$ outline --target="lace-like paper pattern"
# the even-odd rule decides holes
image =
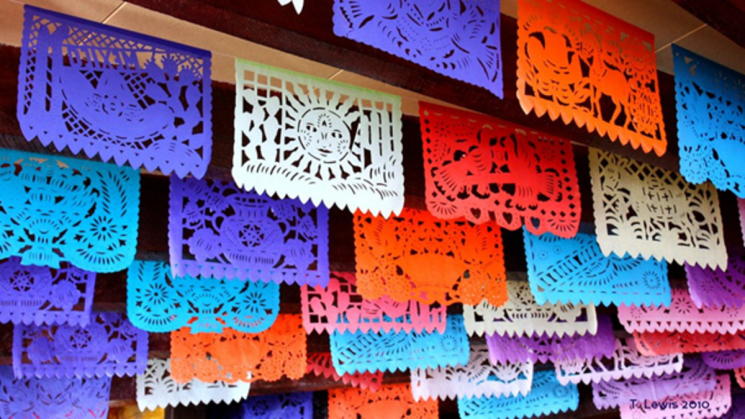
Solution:
[[[525,395],[530,391],[533,378],[533,362],[494,365],[490,364],[487,347],[479,345],[471,348],[470,356],[466,365],[462,365],[411,370],[411,382],[413,398],[418,401],[422,400],[455,398],[515,396],[519,394]]]
[[[308,366],[307,373],[312,373],[318,376],[323,376],[327,378],[331,378],[338,382],[368,390],[373,392],[378,390],[382,384],[384,375],[382,371],[360,373],[360,372],[339,375],[333,366],[331,353],[308,353]]]
[[[128,316],[136,327],[151,332],[169,332],[184,327],[189,327],[193,333],[212,332],[221,333],[225,326],[240,332],[253,333],[263,332],[273,324],[279,312],[279,285],[275,283],[229,281],[210,278],[198,279],[191,277],[173,278],[169,264],[158,262],[145,262],[135,261],[128,271],[127,290],[127,302]]]
[[[615,342],[611,319],[607,316],[598,317],[597,334],[569,335],[562,337],[546,334],[534,334],[530,336],[517,336],[513,337],[494,334],[486,337],[490,361],[494,364],[502,364],[526,362],[542,362],[540,363],[593,359],[613,356],[615,346]]]
[[[6,322],[32,324],[64,324],[85,326],[89,322],[96,277],[95,273],[81,270],[72,266],[63,266],[59,269],[30,265],[22,265],[19,258],[13,257],[4,261],[0,261],[0,322]]]
[[[209,51],[197,49],[101,24],[26,6],[18,95],[18,119],[25,137],[30,140],[36,137],[45,145],[53,143],[59,151],[67,147],[76,154],[82,151],[89,157],[100,156],[102,160],[169,174],[203,176],[210,160],[212,142],[211,119],[211,55]]]
[[[700,355],[704,362],[711,367],[716,369],[731,370],[745,368],[745,350],[736,350],[732,351],[705,352]]]
[[[650,378],[632,378],[619,381],[614,380],[608,381],[601,381],[593,384],[593,402],[598,409],[604,409],[613,408],[632,403],[632,400],[641,401],[658,401],[672,396],[713,391],[716,385],[716,372],[700,360],[695,358],[686,360],[683,371],[677,373],[667,374]]]
[[[346,419],[350,418],[371,419],[380,418],[382,413],[387,419],[429,419],[439,417],[439,409],[437,400],[414,402],[409,384],[383,386],[377,393],[358,389],[333,389],[328,391],[328,399],[329,419]]]
[[[699,418],[720,418],[731,408],[731,387],[729,375],[718,375],[715,390],[700,393],[681,395],[668,397],[660,401],[654,407],[650,402],[646,408],[641,401],[636,402],[632,408],[631,403],[620,405],[621,419],[676,419]],[[664,402],[666,409],[661,408]],[[695,405],[690,404],[695,400]],[[706,403],[707,408],[702,407]]]
[[[623,305],[618,307],[618,319],[628,332],[670,332],[674,331],[696,333],[708,332],[715,333],[726,333],[731,334],[745,328],[745,307],[727,306],[717,306],[697,308],[687,290],[675,289],[672,292],[672,303],[669,308],[654,306],[634,306],[628,307]]]
[[[678,332],[674,331],[667,331],[665,332],[634,332],[634,338],[641,353],[648,356],[655,355],[662,355],[676,353],[689,353],[712,352],[732,350],[740,350],[745,349],[745,331],[739,331],[733,334],[711,333],[707,332],[703,333]]]
[[[745,125],[741,122],[745,116],[745,75],[739,73],[685,49],[673,44],[672,49],[675,69],[677,122],[680,160],[680,172],[689,182],[697,184],[710,180],[719,190],[730,190],[741,198],[745,198],[745,168],[741,163],[740,157],[745,153]]]
[[[500,31],[500,1],[473,0],[457,2],[435,0],[422,3],[414,0],[396,1],[334,0],[334,34],[369,45],[427,68],[438,73],[485,88],[498,97],[503,98],[503,88]]]
[[[504,397],[458,398],[458,409],[461,419],[508,419],[555,414],[577,410],[579,403],[579,391],[575,384],[560,385],[552,371],[541,371],[534,374],[532,389],[526,396]]]
[[[11,366],[0,366],[0,417],[9,418],[107,418],[109,409],[109,398],[111,383],[111,377],[88,378],[15,378]]]
[[[307,286],[301,287],[301,298],[304,324],[306,331],[327,332],[379,332],[399,331],[412,332],[444,332],[446,324],[446,306],[432,307],[415,301],[397,302],[386,296],[373,300],[366,300],[357,291],[356,278],[353,274],[333,271],[327,287],[317,286],[313,288]]]
[[[560,117],[566,125],[573,121],[580,127],[586,126],[589,133],[597,130],[600,135],[608,135],[613,142],[617,139],[624,145],[630,143],[635,149],[641,146],[645,153],[654,150],[659,157],[665,153],[667,145],[658,86],[654,40],[654,35],[579,1],[518,0],[518,31],[517,96],[524,111],[528,113],[532,110],[540,117],[547,112],[552,121]]]
[[[296,200],[274,200],[266,196],[240,190],[235,184],[209,180],[181,179],[171,177],[169,231],[171,264],[177,276],[210,276],[218,278],[271,282],[282,282],[325,286],[329,278],[328,263],[328,214],[325,207],[314,208],[310,203],[302,204]]]
[[[404,203],[404,178],[402,160],[402,115],[399,97],[346,85],[236,59],[236,108],[233,177],[239,186],[269,195],[296,198],[303,202],[310,200],[318,207],[322,202],[328,207],[335,205],[341,209],[358,210],[388,217],[392,213],[400,213]]]
[[[99,377],[108,375],[131,376],[144,372],[147,364],[148,354],[148,332],[135,328],[121,313],[102,312],[92,314],[90,321],[86,327],[66,325],[15,325],[13,336],[13,368],[16,376],[23,377]]]
[[[113,272],[125,269],[133,261],[136,250],[137,229],[139,218],[139,174],[134,170],[96,162],[53,156],[44,156],[10,150],[0,150],[0,258],[20,255],[22,264],[58,268],[63,260],[81,269],[97,272]]]
[[[249,382],[257,380],[276,381],[283,376],[297,380],[305,374],[307,362],[306,335],[302,326],[302,318],[298,315],[280,314],[273,326],[264,332],[256,334],[241,333],[230,329],[224,329],[221,334],[210,333],[192,334],[186,327],[171,333],[171,375],[177,383],[186,383],[194,379],[206,382],[213,382],[219,380],[229,383],[240,381]]]
[[[614,154],[591,149],[589,156],[593,195],[596,230],[600,247],[605,255],[615,254],[623,258],[627,253],[632,257],[654,258],[663,260],[714,267],[726,267],[727,259],[718,196],[715,188],[711,184],[695,185],[687,183],[678,173],[658,168]]]
[[[597,330],[597,320],[595,306],[591,305],[573,304],[553,305],[549,304],[537,305],[532,295],[528,283],[520,278],[524,278],[524,274],[511,274],[515,280],[507,281],[509,300],[501,307],[495,307],[487,302],[483,302],[477,306],[463,305],[463,315],[469,335],[497,334],[511,336],[542,334],[561,336],[574,334],[583,335],[587,333],[595,334]]]
[[[228,415],[228,419],[313,419],[313,392],[299,392],[297,393],[276,394],[254,397],[250,397],[237,406],[232,409],[232,414]]]
[[[704,306],[731,306],[742,307],[745,303],[745,254],[738,254],[729,256],[726,271],[719,268],[714,269],[697,266],[685,265],[689,289],[691,297],[696,306],[700,308]]]
[[[439,303],[445,305],[460,303],[476,305],[484,300],[493,305],[499,306],[507,300],[502,240],[499,227],[493,223],[472,225],[463,220],[444,221],[436,218],[428,212],[408,208],[403,210],[400,216],[386,219],[356,212],[355,217],[355,236],[358,291],[365,299],[378,299],[385,295],[396,301],[406,302],[413,300],[426,304]]]
[[[563,239],[549,233],[537,236],[525,231],[524,238],[527,257],[528,276],[533,294],[539,304],[550,302],[555,304],[560,302],[610,305],[633,304],[653,304],[670,305],[671,295],[667,272],[667,264],[653,259],[645,260],[628,257],[621,258],[612,254],[606,257],[601,251],[595,236],[581,233],[570,239]]]
[[[468,363],[470,348],[461,315],[448,315],[446,333],[390,332],[371,332],[367,333],[335,332],[330,336],[330,342],[333,364],[338,374],[359,372],[392,371],[420,368],[434,368]]]
[[[137,387],[137,403],[140,410],[144,411],[145,409],[154,410],[159,407],[164,408],[171,406],[175,407],[179,405],[187,406],[191,404],[212,403],[233,403],[248,397],[250,384],[244,382],[228,383],[217,381],[213,383],[207,383],[194,379],[185,384],[179,384],[171,376],[171,360],[149,359],[146,371],[142,374],[137,375],[136,383]]]
[[[472,113],[420,102],[419,110],[424,152],[426,195],[427,209],[438,218],[449,219],[465,216],[467,220],[477,223],[489,222],[491,215],[501,227],[514,230],[522,226],[536,234],[550,232],[563,237],[572,237],[578,232],[580,217],[580,195],[571,142],[548,137],[544,134],[499,120]]]

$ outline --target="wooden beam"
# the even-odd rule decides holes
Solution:
[[[743,22],[745,22],[745,3],[741,0],[709,0],[705,1],[697,0],[671,0],[676,4],[688,12],[740,46],[745,48],[745,33],[743,30]]]

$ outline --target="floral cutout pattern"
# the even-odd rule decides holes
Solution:
[[[412,332],[444,332],[446,324],[446,306],[433,307],[416,301],[402,302],[395,301],[386,296],[373,300],[364,299],[357,291],[355,274],[340,272],[332,272],[327,287],[317,286],[313,288],[309,286],[301,287],[301,297],[304,325],[307,332],[315,331],[319,333],[323,331],[330,332],[379,332],[399,331]]]
[[[26,139],[38,138],[44,145],[54,144],[58,151],[68,147],[75,154],[83,152],[89,157],[99,156],[104,161],[113,161],[120,166],[125,164],[184,177],[190,174],[201,178],[205,173],[211,157],[212,138],[211,123],[211,56],[210,52],[143,35],[102,24],[52,12],[26,5],[18,94],[18,120]]]
[[[733,306],[742,307],[745,303],[745,254],[740,253],[729,257],[726,269],[718,268],[703,268],[699,266],[685,264],[686,273],[690,295],[695,305],[700,308],[707,306]]]
[[[511,278],[507,283],[509,299],[502,307],[496,307],[486,302],[475,306],[463,304],[463,316],[465,320],[466,329],[469,335],[497,334],[511,336],[529,336],[535,334],[545,334],[552,336],[595,334],[597,330],[597,321],[595,305],[571,304],[537,304],[531,293],[530,288],[522,273],[511,273]]]
[[[424,153],[426,200],[428,210],[438,218],[451,219],[464,216],[471,222],[482,223],[494,218],[497,224],[504,228],[515,230],[522,226],[536,234],[549,232],[568,239],[578,232],[581,210],[579,189],[571,143],[561,139],[555,139],[538,132],[493,118],[431,104],[420,102],[419,111]]]
[[[665,153],[667,146],[657,76],[654,35],[577,0],[518,0],[518,31],[517,96],[525,113],[533,111],[540,117],[547,112],[552,121],[561,118],[566,125],[573,121],[580,127],[586,126],[589,133],[595,131],[636,149],[640,147],[647,153],[653,150],[659,157]]]
[[[253,396],[248,398],[238,405],[232,407],[227,419],[313,419],[313,392],[296,392],[298,393],[275,394],[263,396]]]
[[[282,282],[315,285],[325,285],[328,280],[328,213],[325,207],[315,207],[291,199],[275,200],[263,195],[243,191],[233,184],[212,180],[181,179],[172,177],[170,194],[169,245],[172,269],[175,275],[183,277],[187,275],[268,282]]]
[[[727,262],[727,251],[724,242],[722,220],[716,188],[709,184],[695,185],[687,183],[678,173],[655,167],[611,153],[590,149],[589,158],[597,239],[601,249],[606,256],[614,253],[620,257],[630,256],[648,259],[652,257],[661,261],[695,264],[712,267],[725,267]]]
[[[17,377],[78,377],[131,376],[145,372],[148,356],[148,333],[136,328],[121,313],[105,312],[93,313],[86,327],[66,325],[15,325],[13,336],[13,370]]]
[[[634,332],[634,339],[640,352],[644,355],[648,356],[672,354],[677,353],[694,353],[739,350],[745,349],[745,331],[738,331],[733,334],[724,334],[717,332],[714,333],[708,332],[699,333],[668,331],[662,332]]]
[[[131,168],[123,168],[101,163],[55,156],[45,156],[11,150],[0,150],[0,259],[19,255],[22,264],[60,268],[60,262],[65,261],[81,269],[96,272],[114,272],[127,268],[134,259],[139,217],[139,174]]]
[[[279,312],[279,284],[273,283],[217,280],[212,278],[200,279],[191,277],[173,278],[169,264],[161,262],[147,262],[135,261],[128,270],[127,291],[127,304],[128,316],[136,327],[151,332],[169,332],[184,327],[189,327],[193,333],[213,332],[221,333],[225,326],[240,332],[253,333],[263,332],[273,324]]]
[[[427,304],[437,303],[444,305],[459,303],[476,305],[484,300],[493,305],[499,306],[507,301],[502,241],[499,227],[492,223],[472,225],[464,220],[439,220],[428,212],[407,208],[402,211],[400,216],[387,219],[357,212],[355,216],[355,239],[358,292],[366,299],[375,300],[387,295],[395,301],[406,302],[412,300]]]
[[[382,371],[345,374],[339,375],[333,366],[332,357],[330,353],[316,353],[308,353],[308,365],[307,374],[313,373],[317,376],[322,376],[349,385],[374,392],[378,390],[382,384],[384,375]]]
[[[705,352],[701,354],[702,360],[708,365],[713,368],[723,370],[731,370],[745,368],[745,350],[735,350],[731,351]]]
[[[85,326],[89,322],[95,284],[96,274],[63,264],[59,269],[30,265],[23,265],[18,257],[12,257],[4,261],[0,261],[0,322],[6,322],[30,324],[64,324]]]
[[[473,0],[454,2],[439,0],[420,2],[412,0],[396,1],[334,0],[334,34],[366,44],[422,66],[440,74],[485,88],[498,97],[503,98],[503,85],[500,32],[500,1]]]
[[[377,393],[354,388],[333,389],[328,391],[328,399],[329,419],[345,419],[349,418],[370,419],[375,419],[380,417],[381,412],[385,412],[385,417],[391,419],[424,419],[435,418],[439,416],[439,409],[437,400],[415,402],[412,397],[409,383],[383,386]]]
[[[385,216],[402,211],[404,200],[404,178],[402,160],[402,115],[399,97],[236,59],[236,106],[233,178],[240,187],[269,195],[296,198],[305,203],[309,200],[315,205],[368,212]]]
[[[678,395],[668,397],[659,401],[657,406],[664,404],[669,407],[665,409],[645,407],[642,403],[634,404],[633,409],[631,403],[620,405],[621,419],[666,419],[689,418],[721,418],[730,409],[732,402],[730,377],[721,373],[716,380],[716,386],[714,390],[694,394]],[[690,401],[696,401],[696,405],[691,405]]]

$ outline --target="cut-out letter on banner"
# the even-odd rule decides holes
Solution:
[[[683,354],[675,353],[669,355],[649,356],[642,355],[638,350],[632,338],[625,339],[616,339],[614,353],[610,359],[597,358],[585,360],[559,361],[555,363],[557,379],[563,384],[570,383],[578,384],[582,381],[586,384],[594,382],[646,377],[648,378],[665,374],[670,374],[681,371],[683,367]]]
[[[279,394],[274,394],[262,396],[253,396],[238,404],[230,406],[225,417],[227,419],[313,419],[313,398],[314,393],[311,391]]]
[[[233,184],[211,180],[181,179],[172,177],[170,194],[169,245],[171,264],[174,274],[182,277],[186,275],[268,282],[282,282],[325,286],[329,278],[328,261],[328,213],[325,207],[317,207],[290,199],[275,200],[267,196],[243,191]]]
[[[579,391],[575,384],[560,385],[552,371],[541,371],[534,374],[532,388],[526,396],[500,397],[458,398],[458,411],[461,418],[468,419],[509,419],[556,414],[576,410],[579,404]]]
[[[697,308],[687,291],[682,289],[673,289],[672,294],[672,303],[668,308],[656,306],[629,306],[622,305],[618,307],[618,319],[628,332],[680,332],[699,333],[708,332],[713,333],[732,334],[745,329],[745,307],[727,306],[717,306]]]
[[[338,374],[333,366],[332,357],[330,353],[322,353],[317,352],[308,354],[308,366],[307,373],[312,373],[317,376],[321,376],[332,379],[338,382],[368,390],[373,392],[378,390],[382,384],[384,376],[382,371],[346,374]]]
[[[729,257],[726,269],[716,268],[705,268],[695,265],[685,265],[688,286],[691,298],[697,307],[712,306],[731,306],[740,307],[745,306],[745,254],[739,253]]]
[[[680,172],[691,183],[698,184],[710,180],[719,190],[730,190],[741,198],[745,198],[745,168],[741,159],[745,152],[745,88],[745,75],[739,73],[692,52],[673,44],[672,48],[675,70],[678,138],[679,138]]]
[[[386,419],[429,419],[439,417],[439,409],[437,400],[414,402],[409,384],[387,385],[375,392],[353,388],[332,389],[328,391],[328,398],[329,419],[345,419],[354,418],[369,419],[380,418],[382,414]]]
[[[542,133],[486,116],[421,102],[419,111],[424,154],[424,163],[427,209],[438,218],[449,219],[465,216],[468,220],[478,224],[488,221],[493,217],[499,226],[512,230],[523,227],[536,234],[550,232],[562,237],[573,237],[579,228],[581,204],[572,146],[569,141],[551,138]]]
[[[110,312],[93,313],[86,327],[63,325],[55,326],[15,325],[13,336],[13,368],[17,377],[73,377],[132,376],[145,372],[148,356],[148,333],[132,325],[122,314]]]
[[[8,150],[0,150],[0,259],[19,255],[21,263],[60,268],[60,262],[66,261],[81,269],[96,272],[116,272],[127,268],[134,259],[138,231],[140,179],[139,173],[132,169],[97,162]]]
[[[330,344],[333,364],[338,374],[347,374],[357,372],[394,371],[418,368],[432,368],[448,366],[465,365],[468,361],[470,349],[467,335],[464,328],[462,315],[449,315],[445,333],[391,332],[345,333],[335,332],[330,335]]]
[[[301,287],[301,298],[304,326],[308,334],[312,331],[320,332],[375,332],[379,331],[434,332],[444,333],[446,325],[446,306],[433,307],[416,301],[398,302],[386,296],[373,300],[364,299],[357,291],[355,274],[340,272],[331,272],[329,283],[326,287],[318,286],[312,288],[308,286]]]
[[[529,286],[522,273],[510,273],[512,280],[507,281],[509,300],[500,308],[484,302],[476,306],[463,304],[463,316],[465,320],[466,329],[469,335],[495,334],[513,336],[530,336],[534,334],[546,334],[553,336],[595,334],[597,330],[597,321],[595,305],[571,304],[536,304]]]
[[[621,404],[620,409],[621,419],[672,419],[695,418],[721,418],[731,408],[731,385],[729,376],[721,373],[717,378],[715,390],[698,393],[672,396],[659,400],[655,406],[650,403],[645,404],[640,400],[633,403]],[[668,408],[662,409],[663,404]]]
[[[548,233],[538,236],[524,230],[524,237],[527,262],[528,277],[533,295],[538,303],[579,303],[600,305],[643,304],[658,304],[669,306],[671,294],[668,276],[667,264],[653,259],[647,260],[625,257],[621,258],[613,254],[605,256],[598,245],[594,235],[580,233],[570,239],[563,239]]]
[[[94,293],[96,273],[82,270],[70,265],[63,265],[58,269],[32,265],[22,265],[18,257],[12,257],[4,261],[0,261],[0,322],[6,322],[32,324],[64,324],[85,326],[89,322]]]
[[[211,52],[33,7],[26,5],[24,31],[20,63],[17,113],[20,125],[26,139],[38,138],[45,146],[51,143],[60,151],[67,147],[76,155],[82,151],[89,157],[99,156],[104,161],[113,161],[120,166],[125,164],[184,177],[190,174],[202,178],[211,158],[212,137],[211,120]]]
[[[149,262],[135,261],[128,270],[127,289],[127,307],[129,320],[138,328],[152,332],[169,332],[184,327],[189,327],[193,333],[215,332],[220,334],[225,326],[240,332],[253,333],[263,332],[273,324],[279,312],[279,284],[262,282],[220,280],[212,278],[173,277],[170,266],[163,262]]]
[[[107,418],[109,410],[109,399],[112,377],[54,378],[41,378],[35,377],[19,378],[14,377],[13,369],[9,366],[0,366],[0,402],[2,406],[0,414],[4,418],[92,418]]]
[[[249,396],[250,383],[245,382],[227,383],[220,381],[207,383],[195,379],[183,384],[177,383],[171,376],[171,360],[149,359],[146,371],[136,377],[138,407],[142,412],[146,409],[153,410],[170,406],[175,407],[179,405],[187,406],[191,404],[222,403],[235,403]]]
[[[404,203],[404,176],[403,171],[401,106],[399,97],[346,85],[267,66],[236,60],[236,97],[233,177],[239,187],[281,197],[297,198],[304,203],[310,200],[317,206],[346,208],[388,217],[392,213],[400,213]]]
[[[717,191],[711,184],[693,185],[685,181],[679,173],[659,168],[614,154],[590,148],[589,156],[597,240],[605,256],[614,253],[620,257],[648,258],[714,267],[725,267],[727,262],[727,252],[724,241],[722,220]]]
[[[539,117],[547,113],[552,120],[559,118],[567,125],[573,120],[579,127],[586,126],[589,132],[596,131],[624,144],[630,143],[634,149],[641,147],[647,153],[653,150],[659,157],[665,153],[667,146],[657,76],[654,35],[595,8],[578,0],[518,0],[518,33],[517,96],[524,111],[528,114],[532,109]]]
[[[745,349],[745,331],[738,331],[733,334],[724,334],[717,332],[712,333],[710,332],[698,333],[671,331],[666,331],[662,332],[634,332],[633,336],[639,350],[642,354],[649,356],[670,354],[677,353],[694,353],[739,350]]]
[[[186,383],[194,379],[206,382],[224,381],[230,383],[239,381],[250,382],[255,380],[276,381],[283,376],[296,380],[301,378],[306,372],[307,358],[306,335],[303,329],[301,316],[295,315],[280,314],[274,324],[266,331],[256,334],[243,333],[225,328],[222,333],[204,333],[192,334],[187,327],[171,333],[171,375],[177,383]]]
[[[487,347],[482,344],[471,348],[470,356],[468,362],[462,365],[421,369],[419,368],[411,369],[411,386],[414,399],[418,401],[422,400],[437,399],[443,400],[456,398],[515,396],[519,394],[525,395],[530,391],[533,378],[533,363],[529,362],[494,365],[490,363]]]
[[[472,225],[463,219],[446,221],[436,218],[428,212],[408,208],[403,210],[400,216],[387,219],[357,212],[354,216],[357,277],[358,292],[366,299],[377,299],[386,295],[397,301],[406,302],[413,300],[426,304],[438,303],[444,305],[459,303],[476,305],[485,300],[492,305],[499,306],[506,302],[507,298],[502,240],[499,227],[493,223]]]
[[[486,89],[498,97],[503,98],[503,85],[500,32],[500,2],[496,0],[491,1],[469,0],[454,2],[447,0],[437,0],[425,2],[414,0],[382,0],[378,1],[356,0],[334,0],[334,34],[369,45],[427,68],[433,71]]]

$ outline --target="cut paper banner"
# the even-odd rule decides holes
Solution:
[[[468,334],[481,336],[485,333],[512,336],[526,336],[546,334],[553,336],[595,334],[597,330],[597,321],[595,305],[571,304],[536,304],[523,273],[510,273],[511,279],[507,283],[509,299],[502,307],[495,307],[485,301],[476,306],[463,304],[463,315]]]
[[[686,275],[691,298],[697,307],[701,308],[705,306],[730,306],[741,307],[745,305],[745,254],[740,253],[735,255],[730,255],[725,271],[720,268],[714,269],[685,264]]]
[[[727,261],[727,252],[724,241],[722,220],[717,192],[711,184],[693,185],[685,181],[680,174],[623,157],[591,148],[589,156],[597,240],[605,256],[614,253],[620,257],[630,256],[635,258],[642,257],[646,260],[653,256],[656,260],[725,268]]]
[[[530,391],[533,378],[533,362],[492,365],[489,360],[488,351],[484,345],[474,345],[471,349],[470,356],[466,364],[454,366],[419,369],[411,369],[411,383],[412,395],[416,401],[435,399],[445,400],[457,398],[515,396],[519,394],[525,395]]]
[[[384,375],[382,371],[360,373],[356,372],[352,374],[345,374],[339,375],[333,366],[331,353],[308,353],[308,365],[307,374],[313,373],[317,376],[322,376],[349,385],[374,392],[378,390],[382,384]]]
[[[464,328],[462,316],[453,314],[448,316],[445,334],[436,333],[400,332],[371,332],[367,333],[335,332],[330,335],[331,353],[334,367],[339,374],[348,374],[356,372],[395,371],[408,369],[464,365],[468,362],[470,349],[467,335]]]
[[[281,197],[297,198],[305,204],[309,200],[316,206],[347,208],[352,212],[357,210],[387,217],[392,213],[398,214],[404,205],[404,179],[402,159],[402,124],[401,101],[399,97],[236,59],[236,81],[235,136],[232,174],[237,184],[244,189]]]
[[[89,161],[0,149],[0,259],[19,255],[22,264],[60,268],[60,262],[66,261],[81,269],[96,272],[115,272],[125,269],[132,263],[136,250],[137,232],[139,217],[139,173],[129,168]]]
[[[522,226],[535,234],[550,232],[562,237],[573,237],[579,229],[581,204],[572,146],[569,141],[549,137],[544,134],[494,118],[426,103],[420,101],[419,110],[424,153],[424,165],[427,209],[435,216],[442,219],[464,218],[475,223],[482,223],[494,218],[497,224],[504,228],[515,230]]]
[[[699,358],[687,359],[681,372],[668,374],[650,378],[632,378],[621,380],[601,381],[593,384],[593,403],[599,409],[609,409],[632,404],[633,402],[658,401],[677,395],[687,395],[713,391],[716,386],[716,371],[704,363]]]
[[[153,410],[170,406],[175,407],[179,405],[185,406],[210,403],[235,403],[249,396],[250,383],[245,382],[227,383],[219,380],[210,384],[195,379],[183,384],[177,383],[171,376],[171,360],[149,359],[146,371],[136,376],[137,396],[137,403],[140,410],[145,412],[145,409]]]
[[[745,199],[738,199],[738,203],[740,223],[743,239],[745,242]]]
[[[691,183],[698,184],[710,180],[719,190],[729,190],[741,198],[745,198],[745,168],[740,159],[745,153],[745,125],[742,121],[745,117],[745,75],[739,73],[674,44],[672,48],[675,73],[677,122],[680,160],[680,173]]]
[[[301,14],[304,4],[304,0],[278,0],[280,5],[285,6],[291,3],[292,3],[293,6],[297,14]]]
[[[307,360],[306,335],[302,326],[302,318],[298,315],[280,314],[273,326],[264,332],[256,334],[243,333],[225,328],[221,334],[211,333],[192,334],[187,327],[171,333],[171,375],[176,382],[184,384],[194,379],[210,383],[219,380],[234,384],[239,381],[249,382],[257,380],[276,381],[283,376],[296,380],[301,378],[306,372]]]
[[[735,350],[732,351],[705,352],[701,354],[702,360],[712,368],[724,370],[731,370],[745,368],[745,350]]]
[[[227,419],[313,419],[313,392],[309,391],[303,392],[280,394],[274,394],[263,396],[254,396],[250,397],[238,405],[231,406]]]
[[[598,316],[597,334],[571,335],[561,337],[551,334],[534,334],[530,336],[517,336],[513,337],[495,334],[487,335],[486,340],[491,364],[504,364],[525,362],[542,363],[551,362],[589,360],[598,358],[611,357],[615,349],[615,341],[611,319],[607,316]]]
[[[458,411],[461,418],[466,419],[511,419],[528,418],[534,416],[548,415],[577,410],[579,403],[579,391],[575,384],[560,385],[552,371],[541,371],[534,374],[532,389],[526,396],[502,397],[458,398]]]
[[[146,370],[148,355],[148,333],[136,328],[121,313],[101,312],[92,314],[90,321],[86,327],[63,325],[15,325],[13,336],[13,370],[17,377],[76,377],[133,376]]]
[[[741,388],[745,388],[745,368],[739,368],[734,371],[734,374],[739,387]]]
[[[322,206],[317,208],[291,199],[275,200],[263,195],[243,191],[233,184],[210,180],[182,179],[171,177],[169,235],[169,248],[173,273],[178,276],[198,276],[268,282],[282,282],[325,286],[329,278],[328,263],[328,211]]]
[[[598,358],[583,360],[558,361],[555,365],[557,379],[563,384],[572,383],[577,384],[581,382],[585,383],[636,378],[645,377],[649,378],[665,374],[680,372],[683,367],[683,354],[675,353],[669,355],[647,356],[641,354],[632,338],[625,339],[616,339],[614,352],[611,358]]]
[[[745,328],[745,307],[727,306],[697,308],[686,289],[672,289],[672,302],[669,307],[647,306],[633,306],[629,307],[622,305],[618,307],[618,317],[620,322],[628,332],[670,332],[675,331],[679,332],[700,333],[706,332],[728,334],[736,333]]]
[[[347,419],[351,418],[368,419],[377,419],[383,415],[387,419],[429,419],[439,417],[439,409],[437,400],[414,402],[409,384],[386,385],[378,391],[374,392],[353,388],[332,389],[328,391],[328,407],[329,419]]]
[[[398,302],[386,296],[373,300],[364,299],[357,291],[357,280],[353,273],[331,272],[327,287],[317,286],[313,288],[306,286],[300,288],[304,327],[308,333],[317,332],[371,332],[434,332],[444,333],[446,325],[446,306],[433,307],[416,301]]]
[[[641,401],[621,405],[620,409],[621,419],[673,419],[696,418],[720,418],[731,408],[731,387],[729,375],[718,375],[715,390],[700,393],[672,396],[655,403],[648,403],[646,407]],[[663,403],[667,408],[662,409]]]
[[[739,331],[734,334],[710,333],[711,332],[698,333],[667,331],[665,332],[634,332],[634,339],[640,352],[648,356],[678,353],[689,353],[712,352],[745,349],[745,331]]]
[[[113,161],[120,166],[125,164],[184,177],[190,174],[200,178],[204,175],[211,157],[212,138],[211,117],[211,52],[44,10],[26,5],[20,65],[17,114],[24,136],[29,140],[37,138],[45,145],[54,144],[59,151],[67,148],[76,155],[82,151],[89,157],[99,156],[104,161]]]
[[[357,282],[358,292],[366,299],[374,300],[386,295],[396,301],[407,302],[412,300],[427,304],[437,303],[444,305],[459,303],[476,305],[485,300],[492,305],[499,306],[507,301],[502,240],[499,227],[493,223],[473,225],[463,220],[446,221],[438,219],[428,212],[407,208],[402,211],[400,216],[387,219],[357,212],[355,216],[355,235]]]
[[[647,260],[603,254],[594,235],[580,233],[570,239],[563,239],[548,233],[538,236],[524,230],[524,237],[529,284],[537,303],[579,303],[600,305],[649,304],[670,305],[671,297],[668,275],[667,264],[653,259]]]
[[[573,121],[580,127],[586,126],[589,133],[595,131],[636,149],[641,146],[646,154],[653,150],[659,157],[665,153],[667,146],[657,76],[654,35],[578,0],[518,0],[518,33],[517,96],[525,113],[533,111],[540,117],[547,112],[552,121],[560,117],[566,125]]]
[[[739,394],[737,395],[732,395],[732,404],[730,408],[727,413],[720,417],[720,419],[736,419],[745,418],[745,394]]]
[[[0,414],[4,418],[107,418],[109,411],[109,397],[112,377],[86,378],[39,378],[35,377],[21,378],[14,377],[13,369],[9,366],[0,366]]]
[[[424,3],[410,0],[398,1],[334,0],[334,34],[368,45],[417,64],[443,75],[487,89],[499,98],[503,98],[503,83],[500,32],[500,2],[496,0],[487,2],[481,1],[467,1],[453,2],[445,0],[435,0]]]
[[[253,333],[263,332],[273,324],[279,312],[279,285],[275,283],[230,281],[211,278],[173,277],[170,266],[163,262],[149,262],[135,261],[128,270],[127,289],[127,310],[130,321],[138,328],[152,332],[169,332],[184,327],[189,327],[192,333],[214,332],[220,334],[225,326],[240,332]]]
[[[64,264],[58,269],[32,265],[21,265],[20,258],[12,257],[4,261],[0,261],[0,322],[6,322],[30,324],[64,324],[85,326],[89,322],[95,286],[96,274]]]

